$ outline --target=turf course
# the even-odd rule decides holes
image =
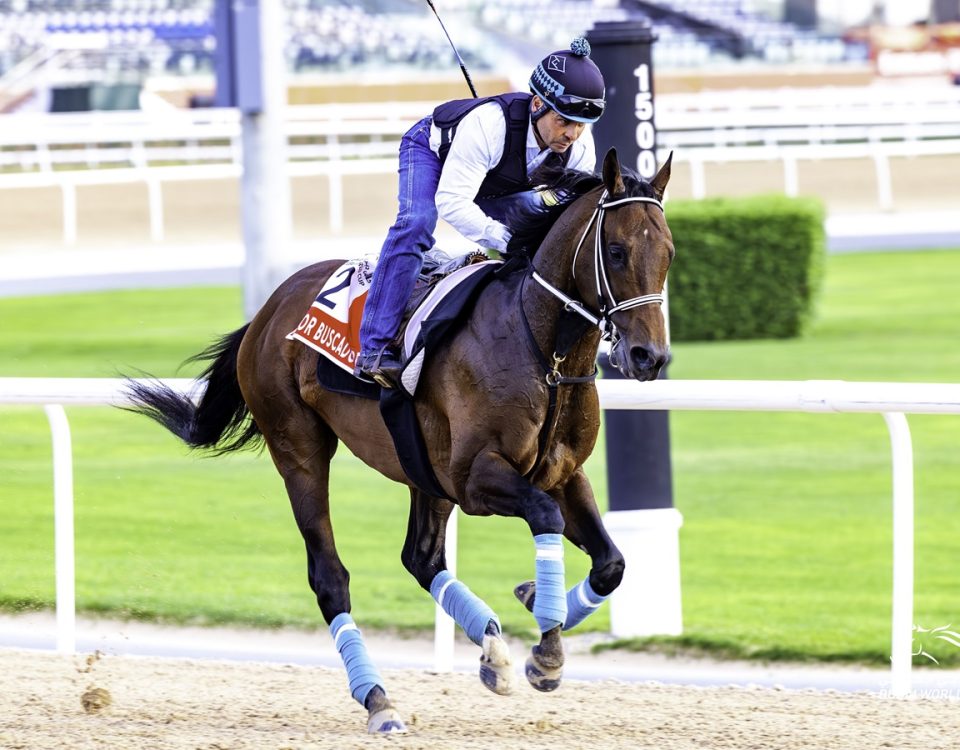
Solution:
[[[891,573],[890,456],[886,429],[880,415],[810,415],[783,413],[677,412],[671,416],[675,499],[686,521],[681,533],[685,637],[656,642],[655,648],[700,648],[733,656],[888,662]],[[323,627],[306,580],[305,556],[278,477],[265,453],[201,459],[147,419],[109,408],[69,408],[74,447],[76,495],[77,599],[81,611],[150,619]],[[805,339],[675,345],[671,378],[824,379],[956,382],[960,379],[960,251],[831,255],[816,325]],[[181,361],[241,322],[239,289],[212,288],[0,299],[0,376],[108,377],[137,368],[162,376],[191,376],[198,367],[176,368]],[[342,450],[334,461],[334,520],[340,552],[352,575],[353,615],[366,628],[431,628],[434,606],[398,562],[406,523],[406,494]],[[11,611],[51,606],[54,594],[50,439],[43,411],[35,407],[0,407],[0,609]],[[960,623],[960,460],[960,419],[949,416],[911,416],[916,474],[916,624],[929,628]],[[534,633],[534,622],[510,594],[513,585],[533,575],[533,544],[522,521],[461,517],[458,575],[490,603],[513,633]],[[942,641],[915,642],[944,663],[960,663],[960,649]],[[602,443],[587,467],[601,503],[606,495]],[[587,559],[568,546],[568,583],[586,574]],[[582,627],[603,630],[609,626],[605,607]]]

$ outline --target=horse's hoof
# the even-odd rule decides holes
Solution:
[[[535,596],[535,581],[527,581],[516,586],[514,590],[514,595],[527,610],[532,613],[533,611]]]
[[[551,692],[555,690],[560,686],[562,678],[562,667],[552,668],[547,667],[538,661],[533,654],[527,660],[525,666],[525,671],[526,677],[531,686],[537,690],[543,692]]]
[[[498,695],[508,695],[515,689],[516,679],[507,644],[500,636],[487,634],[483,637],[480,673],[480,678],[485,687]]]
[[[407,728],[399,713],[392,707],[379,710],[371,713],[368,720],[367,729],[368,733],[373,734],[402,734],[407,732]]]

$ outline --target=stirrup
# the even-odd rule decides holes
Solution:
[[[372,380],[383,388],[394,389],[399,386],[402,369],[402,363],[397,356],[388,346],[373,355],[362,355],[356,359],[355,375],[361,379]]]

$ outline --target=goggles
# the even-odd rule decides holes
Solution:
[[[587,99],[571,95],[552,96],[546,101],[562,115],[580,121],[596,121],[603,114],[605,107],[605,99]]]

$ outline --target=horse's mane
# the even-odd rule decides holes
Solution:
[[[518,211],[507,216],[505,222],[512,234],[506,249],[507,254],[519,254],[534,255],[554,224],[568,207],[580,197],[603,183],[602,176],[564,168],[552,168],[535,171],[530,178],[531,186],[543,186],[554,191],[560,200],[544,212]],[[624,193],[615,197],[655,197],[653,187],[631,170],[621,167],[621,173],[625,188]]]

